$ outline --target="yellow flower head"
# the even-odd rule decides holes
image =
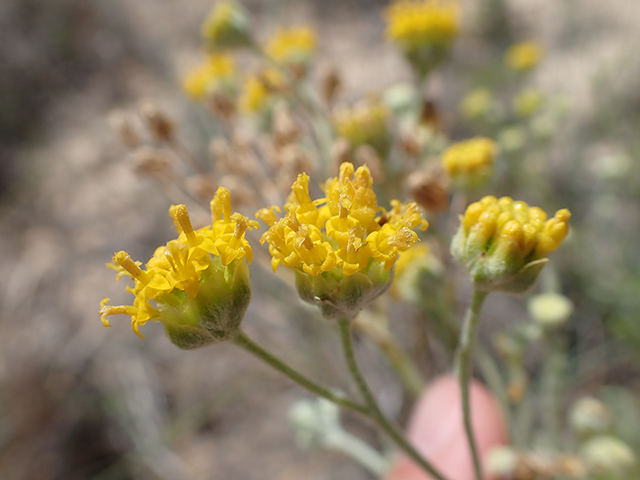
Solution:
[[[309,62],[316,48],[317,42],[317,37],[315,32],[309,27],[295,27],[287,29],[279,29],[273,37],[268,42],[265,49],[268,56],[276,61],[284,64],[294,66],[306,66]]]
[[[267,69],[259,73],[247,76],[239,100],[239,109],[244,112],[253,114],[263,112],[273,103],[274,95],[282,91],[286,88],[284,76],[278,71],[273,69]]]
[[[238,3],[232,0],[220,0],[214,7],[202,25],[202,35],[209,47],[215,50],[231,49],[236,48],[250,46],[252,42],[249,20],[243,7]]]
[[[386,38],[406,49],[418,49],[431,44],[449,44],[457,36],[459,29],[458,5],[456,1],[448,0],[399,0],[388,7],[384,16],[387,21]]]
[[[515,71],[527,71],[536,67],[542,59],[543,51],[542,47],[537,42],[523,42],[512,45],[505,54],[505,64],[511,69]]]
[[[341,165],[339,176],[328,180],[325,184],[325,198],[311,200],[308,187],[309,177],[302,173],[293,185],[290,201],[285,207],[287,214],[275,221],[273,210],[263,209],[256,215],[271,227],[261,237],[261,243],[269,243],[274,272],[281,264],[297,273],[298,288],[303,299],[319,304],[326,316],[335,316],[346,312],[350,315],[362,308],[362,296],[378,295],[387,288],[390,280],[389,272],[395,263],[399,253],[408,249],[419,240],[415,228],[426,229],[429,224],[422,218],[416,203],[411,203],[404,205],[397,201],[392,202],[392,209],[388,212],[378,206],[369,169],[363,166],[354,171],[353,164],[346,162]],[[341,281],[348,278],[347,282],[357,295],[344,285],[338,288]]]
[[[537,207],[529,207],[525,202],[514,201],[509,197],[497,198],[493,196],[487,196],[470,205],[461,219],[461,224],[452,242],[452,252],[454,257],[468,267],[475,283],[483,288],[517,292],[529,287],[546,261],[546,255],[558,248],[568,232],[568,222],[571,216],[569,210],[565,209],[557,211],[554,217],[548,220],[544,211]]]
[[[189,97],[196,100],[204,98],[222,85],[231,84],[235,78],[236,72],[235,63],[232,57],[228,55],[211,54],[207,57],[204,63],[191,70],[185,77],[183,81],[183,88]]]
[[[333,119],[333,123],[339,136],[348,140],[351,145],[354,149],[365,144],[372,146],[382,159],[386,159],[388,155],[391,144],[391,133],[388,126],[389,116],[389,111],[386,106],[376,99],[368,99],[368,100],[360,102],[350,109],[342,109],[337,111]]]
[[[196,346],[193,341],[184,344],[184,335],[172,336],[178,330],[196,331],[197,337],[202,340],[223,339],[224,335],[232,333],[228,323],[230,312],[235,312],[233,320],[238,322],[237,313],[243,313],[249,298],[246,294],[248,281],[245,257],[250,264],[253,251],[244,237],[247,229],[259,228],[257,222],[231,211],[231,202],[228,190],[220,187],[211,203],[212,225],[197,230],[193,229],[186,207],[182,205],[173,205],[169,211],[179,235],[177,239],[169,241],[165,246],[158,247],[152,257],[142,269],[141,263],[133,261],[127,253],[122,251],[114,254],[113,263],[106,265],[118,272],[117,278],[127,275],[133,279],[135,285],[126,289],[135,296],[133,305],[119,306],[107,306],[108,298],[101,302],[100,314],[104,325],[109,326],[108,315],[125,314],[131,317],[133,330],[142,337],[138,328],[150,320],[162,321],[171,339],[181,347],[190,348]],[[230,304],[236,308],[224,311],[223,307]],[[242,291],[239,298],[237,294],[238,289]]]
[[[496,145],[494,141],[488,138],[484,138],[478,137],[453,144],[442,153],[442,164],[444,169],[450,177],[456,181],[462,181],[463,184],[477,183],[485,179],[492,169],[496,154]]]

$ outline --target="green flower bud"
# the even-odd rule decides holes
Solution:
[[[246,12],[242,5],[232,0],[222,0],[214,7],[206,19],[202,26],[202,35],[208,46],[213,50],[219,50],[232,49],[251,46],[253,42],[250,22]]]
[[[513,101],[512,106],[515,113],[522,117],[528,117],[538,111],[543,104],[545,99],[543,93],[536,89],[528,88],[519,92]]]
[[[515,202],[509,197],[496,198],[492,196],[488,196],[469,206],[461,220],[461,224],[452,241],[451,250],[453,257],[467,268],[475,287],[481,291],[500,291],[512,293],[521,293],[530,287],[547,261],[546,255],[558,247],[566,235],[570,212],[565,209],[558,211],[554,218],[547,220],[547,216],[540,208],[530,207],[524,202]]]
[[[486,470],[496,477],[508,479],[514,478],[520,464],[522,460],[520,454],[512,448],[507,446],[497,446],[490,450],[487,460]]]
[[[612,425],[612,420],[611,413],[604,403],[592,397],[585,397],[578,400],[571,408],[569,412],[569,422],[572,428],[579,436],[584,438],[597,434],[601,434],[609,430]]]
[[[528,303],[528,309],[531,316],[540,326],[547,328],[554,328],[559,327],[565,324],[571,315],[574,307],[572,302],[568,298],[563,295],[554,293],[538,294],[531,298]]]
[[[211,266],[203,272],[196,297],[192,297],[181,291],[172,292],[173,301],[158,302],[159,320],[164,326],[166,334],[175,345],[183,349],[193,349],[232,339],[237,333],[251,298],[251,291],[248,265],[244,259],[236,260],[227,266],[223,266],[219,257],[214,257]]]
[[[130,315],[133,329],[142,338],[139,328],[149,321],[162,322],[169,340],[182,349],[192,349],[231,339],[237,334],[251,297],[248,263],[252,258],[252,250],[245,238],[246,229],[257,228],[258,224],[237,213],[232,214],[230,192],[221,186],[211,203],[212,224],[197,230],[193,228],[186,207],[182,205],[173,205],[169,211],[179,234],[178,238],[158,247],[151,258],[142,269],[142,262],[135,262],[124,250],[115,254],[109,267],[119,272],[116,278],[126,275],[134,281],[134,286],[127,289],[135,297],[132,305],[107,306],[108,298],[103,299],[100,305],[100,313],[103,325],[110,326],[107,316],[119,314]]]
[[[594,473],[603,474],[622,475],[629,471],[636,463],[635,455],[632,449],[623,441],[615,437],[607,435],[601,435],[588,440],[581,448],[580,455]]]
[[[359,312],[390,287],[393,274],[393,270],[385,270],[384,265],[373,260],[367,268],[352,275],[346,276],[336,269],[317,276],[309,275],[303,272],[295,271],[298,294],[303,301],[317,306],[325,318],[332,319],[354,318]]]
[[[320,398],[316,400],[303,400],[296,403],[290,411],[289,418],[296,430],[298,442],[306,448],[317,446],[325,446],[331,444],[331,437],[336,435],[342,435],[342,430],[339,418],[339,407],[335,404],[325,399]]]

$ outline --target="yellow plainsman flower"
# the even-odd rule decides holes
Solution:
[[[560,246],[568,231],[568,222],[571,216],[568,209],[559,210],[550,220],[544,211],[537,207],[529,207],[525,202],[514,201],[509,197],[497,198],[493,196],[486,196],[478,202],[471,204],[461,218],[461,224],[453,240],[451,249],[454,257],[469,269],[472,279],[478,288],[486,290],[499,290],[517,293],[523,291],[531,285],[546,262],[546,256]]]
[[[231,56],[227,55],[212,54],[207,57],[204,63],[196,67],[187,74],[183,80],[183,88],[189,97],[196,100],[202,99],[206,97],[219,87],[228,88],[234,82],[236,74],[235,62]]]
[[[442,153],[442,164],[444,169],[451,178],[462,187],[472,187],[483,182],[492,170],[497,150],[495,142],[488,138],[478,137],[453,144]]]
[[[287,214],[277,221],[273,209],[262,209],[256,215],[271,227],[261,238],[262,243],[269,243],[274,271],[282,265],[295,271],[299,294],[304,300],[318,305],[325,316],[350,318],[388,287],[391,279],[391,270],[400,252],[406,250],[419,241],[415,228],[426,229],[429,224],[422,218],[416,203],[402,204],[397,201],[392,202],[392,209],[388,212],[378,205],[369,170],[365,165],[355,171],[351,162],[341,164],[339,177],[328,179],[324,187],[326,197],[312,201],[308,189],[309,177],[302,173],[292,187],[292,195],[286,207]]]
[[[334,114],[333,123],[338,135],[348,141],[354,149],[364,144],[372,146],[383,160],[387,158],[391,145],[391,133],[388,126],[389,116],[389,109],[377,99],[370,99],[359,102],[351,108],[341,108]]]
[[[197,230],[193,229],[186,207],[182,205],[173,205],[169,211],[179,234],[178,238],[170,241],[164,246],[158,247],[143,269],[140,262],[134,262],[127,253],[122,251],[115,254],[109,267],[117,271],[117,280],[124,275],[133,278],[134,286],[126,288],[135,297],[132,305],[118,306],[107,306],[109,299],[104,299],[100,305],[100,313],[103,324],[109,327],[108,315],[125,314],[131,317],[133,331],[142,337],[138,328],[150,320],[162,322],[169,337],[177,345],[183,348],[193,348],[229,338],[236,332],[250,298],[250,291],[247,264],[252,258],[252,250],[244,236],[247,229],[259,228],[257,222],[231,211],[231,200],[228,190],[220,187],[211,203],[212,225]]]
[[[251,34],[249,19],[242,5],[232,0],[221,0],[214,7],[202,25],[202,35],[208,46],[214,50],[220,50],[251,46],[253,40]]]
[[[314,53],[317,43],[317,37],[315,31],[308,27],[294,27],[286,29],[279,29],[275,34],[268,42],[265,49],[268,56],[276,61],[291,67],[302,69],[299,73],[304,73]]]
[[[459,20],[458,3],[454,0],[400,0],[391,4],[386,10],[384,15],[387,22],[386,35],[387,39],[397,44],[418,73],[423,76],[438,63],[444,59],[451,44],[458,34],[459,30]]]
[[[527,71],[536,67],[542,59],[543,51],[542,47],[537,43],[532,41],[530,42],[523,42],[512,45],[507,51],[505,55],[505,62],[508,67],[516,71]]]

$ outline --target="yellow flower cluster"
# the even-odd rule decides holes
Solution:
[[[486,246],[494,250],[499,250],[504,254],[510,255],[515,254],[530,261],[543,258],[558,247],[564,239],[568,230],[568,222],[571,216],[569,210],[563,209],[557,211],[554,217],[548,220],[545,211],[537,207],[529,207],[526,202],[516,201],[509,197],[503,197],[499,199],[493,196],[486,196],[468,207],[462,219],[461,227],[468,238],[468,242],[476,244],[483,250]]]
[[[203,23],[202,28],[202,35],[212,49],[229,49],[247,46],[251,45],[252,40],[248,18],[244,9],[240,4],[232,0],[222,0],[217,3]]]
[[[186,75],[183,81],[183,88],[187,95],[193,99],[203,99],[218,86],[224,83],[231,82],[236,73],[235,63],[232,57],[227,55],[220,55],[212,54],[207,57],[204,63],[196,67]]]
[[[386,106],[376,100],[369,100],[358,103],[351,109],[344,108],[337,111],[333,118],[333,123],[339,136],[349,141],[352,147],[356,148],[365,144],[371,145],[383,159],[386,158],[391,140],[388,125],[389,111]]]
[[[256,113],[264,111],[272,98],[273,94],[285,88],[285,80],[281,72],[274,69],[265,69],[262,72],[247,76],[239,100],[239,106],[240,110],[246,113]]]
[[[516,71],[527,71],[532,69],[538,65],[542,57],[543,53],[542,47],[537,42],[522,42],[513,45],[508,49],[505,55],[505,62],[508,67]]]
[[[426,45],[435,44],[449,44],[457,35],[459,30],[458,5],[456,1],[450,0],[400,0],[388,7],[385,13],[385,17],[387,21],[386,37],[406,49],[418,49]]]
[[[451,177],[468,176],[479,177],[488,174],[493,164],[496,153],[496,145],[494,141],[488,138],[478,137],[453,144],[446,150],[442,153],[442,164],[444,169]]]
[[[381,262],[388,271],[394,264],[399,252],[406,250],[419,240],[414,228],[426,229],[428,224],[422,217],[415,202],[403,205],[397,200],[392,202],[393,208],[388,213],[378,206],[369,169],[365,166],[360,167],[354,172],[353,164],[346,162],[341,165],[339,177],[328,179],[324,187],[326,197],[313,201],[310,197],[308,187],[309,177],[302,173],[293,185],[290,201],[286,206],[287,214],[277,221],[273,208],[260,210],[256,215],[271,227],[262,235],[261,242],[269,242],[274,272],[281,265],[316,276],[337,268],[347,277],[366,268],[371,261]]]
[[[212,256],[219,257],[222,266],[227,266],[236,260],[246,258],[250,264],[252,257],[252,250],[245,237],[246,230],[260,227],[258,223],[237,213],[232,213],[230,193],[227,189],[220,187],[211,203],[212,225],[196,230],[192,226],[186,207],[182,205],[175,205],[170,208],[169,213],[173,220],[179,235],[177,239],[169,241],[167,245],[158,247],[144,269],[140,268],[142,262],[136,262],[123,250],[113,256],[113,263],[106,266],[117,271],[117,280],[124,275],[130,276],[134,281],[134,287],[126,289],[135,296],[133,305],[117,306],[107,306],[108,298],[103,299],[100,305],[100,313],[103,324],[109,326],[107,315],[124,314],[131,316],[133,330],[140,336],[139,328],[148,321],[156,319],[160,313],[156,307],[162,304],[172,305],[176,303],[176,296],[180,291],[193,298],[197,297],[203,273],[213,265]]]
[[[279,29],[273,37],[268,42],[265,49],[268,56],[277,61],[286,64],[290,64],[307,63],[315,50],[317,43],[317,37],[315,32],[309,27],[294,27],[287,29]]]

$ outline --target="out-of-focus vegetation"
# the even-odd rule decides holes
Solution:
[[[376,3],[306,4],[278,1],[247,5],[257,38],[266,39],[281,25],[308,24],[318,33],[309,52],[294,55],[292,73],[323,101],[327,120],[309,135],[316,118],[280,89],[288,80],[245,51],[235,59],[234,71],[255,74],[222,89],[227,99],[192,81],[191,100],[181,91],[183,74],[202,59],[199,28],[211,6],[202,0],[182,7],[143,0],[124,2],[59,0],[45,2],[5,0],[0,7],[0,190],[12,193],[0,203],[1,283],[0,294],[0,477],[9,479],[304,478],[371,478],[342,455],[323,451],[299,453],[285,417],[302,392],[227,345],[191,352],[175,350],[159,328],[148,327],[144,342],[120,328],[103,331],[95,310],[101,297],[110,293],[116,302],[127,302],[104,267],[114,249],[127,248],[135,258],[146,258],[172,234],[166,213],[170,203],[193,203],[196,223],[208,215],[196,208],[221,184],[229,188],[248,212],[261,200],[271,205],[283,201],[298,172],[314,170],[316,186],[345,159],[369,165],[385,203],[392,198],[414,199],[429,211],[430,229],[421,238],[430,247],[384,299],[365,315],[361,330],[364,369],[386,410],[403,421],[412,402],[386,361],[371,354],[385,329],[405,345],[418,370],[400,379],[413,386],[449,369],[459,327],[456,314],[466,302],[466,279],[450,262],[447,245],[464,207],[486,194],[509,195],[550,211],[571,209],[571,232],[524,301],[505,295],[493,295],[483,316],[477,374],[497,393],[510,419],[513,443],[526,464],[529,454],[579,454],[606,463],[608,447],[626,463],[628,450],[640,459],[640,317],[640,257],[636,239],[640,231],[640,56],[640,11],[634,0],[567,2],[488,0],[460,3],[463,21],[453,48],[401,55],[384,39],[384,6]],[[291,288],[258,267],[252,267],[253,302],[244,321],[250,331],[312,377],[347,384],[331,329],[293,299]],[[483,174],[466,178],[441,169],[441,157],[452,143],[476,137],[492,139],[496,152],[476,162]],[[173,143],[144,129],[151,108],[166,114],[176,127]],[[122,128],[124,118],[133,127],[129,152],[114,140],[106,118],[113,107],[127,109],[111,122]],[[256,157],[272,161],[261,180],[248,160],[264,134],[276,140]],[[372,430],[346,415],[342,427],[378,445],[387,446]],[[316,151],[332,129],[351,142],[333,142],[324,160]],[[620,473],[606,466],[594,479],[635,478],[637,466]],[[227,116],[237,100],[242,104],[242,129]],[[215,159],[215,175],[192,175],[194,158],[197,170]],[[426,56],[435,61],[415,76],[409,66]],[[256,256],[266,257],[253,239]],[[152,99],[138,108],[138,98]]]

